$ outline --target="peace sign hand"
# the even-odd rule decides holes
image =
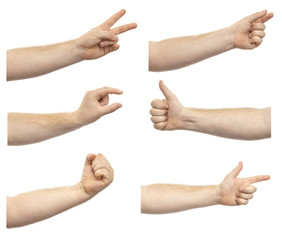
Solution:
[[[115,51],[119,49],[118,39],[117,35],[137,27],[137,24],[135,23],[126,24],[112,29],[110,28],[127,12],[123,9],[112,16],[107,20],[99,26],[92,29],[88,32],[76,40],[77,49],[81,52],[81,56],[83,60],[90,60],[99,58],[111,52]]]

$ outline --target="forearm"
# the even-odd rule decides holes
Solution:
[[[271,138],[271,108],[260,109],[250,108],[226,109],[209,110],[201,109],[193,109],[185,108],[185,115],[183,123],[183,129],[195,131],[214,135],[227,138],[247,140],[254,140],[266,138]]]
[[[152,184],[154,185],[141,186],[141,212],[151,214],[160,214],[176,212],[188,210],[190,209],[204,207],[219,204],[218,189],[216,185],[212,186],[188,186],[184,185],[162,184]]]
[[[226,28],[213,32],[196,36],[192,36],[173,38],[157,42],[149,42],[149,71],[162,71],[173,70],[187,66],[232,49],[233,47],[233,43],[231,35],[228,28]]]
[[[25,193],[12,197],[7,198],[7,227],[9,228],[18,227],[34,223],[49,218],[69,209],[86,201],[90,198],[84,191],[80,183],[70,187],[63,187],[51,189],[47,189],[41,190]]]
[[[35,47],[21,48],[9,50],[7,52],[7,80],[15,80],[36,77],[65,67],[83,60],[82,57],[81,51],[76,45],[76,40],[51,45]]]
[[[74,113],[65,113],[43,114],[17,113],[8,113],[8,145],[21,145],[30,144],[43,141],[66,133],[77,129],[82,126],[76,118]]]

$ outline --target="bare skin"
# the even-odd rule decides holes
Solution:
[[[7,197],[7,227],[9,228],[20,227],[47,219],[87,201],[103,190],[112,183],[114,176],[114,172],[111,166],[105,157],[101,154],[96,155],[94,154],[89,154],[86,158],[82,176],[80,182],[72,186],[39,190],[22,194],[12,197]]]
[[[260,109],[248,108],[226,109],[199,109],[184,107],[182,105],[178,99],[166,86],[161,80],[159,86],[166,99],[154,99],[151,104],[152,108],[150,112],[152,116],[150,120],[154,123],[154,127],[159,130],[189,130],[213,135],[228,138],[246,140],[257,140],[271,137],[271,108]]]
[[[256,13],[246,17],[232,25],[226,28],[217,31],[195,36],[178,37],[155,42],[149,42],[149,70],[158,72],[161,71],[167,71],[182,68],[219,54],[236,48],[243,49],[254,49],[261,45],[262,41],[265,36],[265,23],[273,17],[274,13],[267,13],[266,10]]]
[[[237,178],[243,167],[242,162],[240,162],[236,168],[229,173],[219,185],[201,186],[176,185],[174,184],[156,184],[144,186],[141,187],[141,212],[149,214],[160,214],[177,212],[197,208],[204,207],[221,204],[219,205],[233,206],[244,205],[248,204],[249,200],[253,198],[253,194],[256,192],[256,188],[253,184],[257,182],[269,180],[271,176],[267,175],[263,175],[245,178]]]
[[[121,90],[109,87],[103,87],[86,93],[79,108],[75,112],[63,113],[40,114],[24,113],[8,113],[8,145],[22,145],[36,143],[70,132],[97,121],[101,116],[114,112],[123,106],[119,103],[114,103],[108,106],[109,100],[109,94],[117,94],[119,95],[123,93]]]
[[[60,43],[44,46],[33,47],[12,49],[7,51],[7,81],[36,77],[68,66],[85,60],[93,60],[104,56],[111,52],[118,50],[120,46],[118,43],[118,39],[117,35],[133,29],[137,27],[136,23],[127,24],[114,28],[111,27],[127,12],[123,9],[112,16],[102,24],[92,29],[87,33],[76,39]]]

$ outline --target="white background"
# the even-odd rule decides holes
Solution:
[[[5,239],[114,239],[230,239],[281,239],[281,187],[281,119],[281,8],[278,0],[258,1],[219,1],[151,1],[147,3],[142,1],[8,1],[2,6],[1,23],[4,33],[1,38],[1,156],[1,234],[5,234]],[[204,108],[243,107],[272,107],[272,139],[257,141],[242,141],[226,139],[187,131],[160,132],[154,129],[150,120],[150,102],[156,98],[163,98],[157,84],[161,78],[185,106]],[[76,38],[97,25],[122,8],[128,12],[117,24],[136,22],[139,28],[119,36],[121,48],[116,52],[97,60],[80,63],[50,74],[32,79],[5,83],[5,50],[18,47],[49,44]],[[275,17],[267,23],[265,40],[259,48],[252,51],[234,50],[181,70],[159,73],[148,73],[148,40],[159,40],[171,37],[198,34],[226,27],[251,13],[265,9],[275,12]],[[5,219],[5,195],[11,196],[31,190],[75,184],[80,180],[85,157],[89,152],[105,154],[115,170],[115,179],[112,185],[88,202],[48,220],[18,229],[7,230],[3,227]],[[235,167],[240,159],[245,165],[240,176],[245,177],[260,174],[271,174],[271,181],[256,184],[258,189],[254,199],[247,206],[233,207],[215,206],[167,215],[140,215],[140,184],[173,183],[194,185],[219,183],[229,171]],[[124,91],[123,96],[112,96],[111,102],[121,102],[124,107],[113,114],[104,117],[93,124],[71,133],[42,143],[19,147],[6,147],[6,111],[44,113],[74,111],[79,105],[85,92],[103,86],[117,87]]]

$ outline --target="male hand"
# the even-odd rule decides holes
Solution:
[[[94,196],[105,188],[112,183],[114,176],[114,171],[110,164],[107,160],[102,154],[98,154],[97,156],[94,154],[88,154],[85,163],[81,180],[80,184],[81,184],[83,190],[89,197],[93,197]]]
[[[245,178],[237,178],[243,167],[243,166],[242,162],[239,162],[238,166],[227,175],[222,182],[218,187],[219,203],[223,205],[233,206],[240,205],[245,205],[247,204],[249,200],[253,198],[253,193],[256,192],[256,187],[252,185],[251,184],[262,181],[269,180],[271,176],[267,175],[263,175]]]
[[[108,105],[109,101],[109,94],[119,94],[119,95],[123,93],[121,90],[109,87],[103,87],[86,93],[82,102],[78,110],[74,112],[75,120],[78,124],[79,126],[83,126],[91,123],[97,120],[104,115],[107,114],[111,113],[123,106],[119,103],[115,103],[110,105]]]
[[[152,108],[150,111],[151,115],[152,115],[151,120],[154,124],[154,127],[159,130],[170,130],[181,129],[183,128],[183,124],[182,117],[184,111],[184,107],[181,104],[178,99],[166,86],[163,82],[162,79],[159,83],[160,90],[161,90],[163,94],[163,95],[167,98],[162,100],[158,99],[153,100],[151,104]]]
[[[272,13],[268,13],[267,15],[267,10],[264,10],[264,11],[256,13],[246,17],[227,28],[229,30],[233,40],[233,45],[235,48],[248,49],[253,49],[257,47],[261,44],[263,39],[265,35],[265,27],[264,23],[270,19],[275,15]]]
[[[82,51],[82,58],[85,60],[89,60],[98,58],[104,56],[110,52],[118,50],[120,46],[117,44],[118,40],[117,35],[137,27],[137,23],[132,23],[124,25],[111,29],[111,27],[127,12],[123,9],[112,16],[102,24],[97,27],[92,29],[88,32],[76,40],[76,43],[79,50]]]

